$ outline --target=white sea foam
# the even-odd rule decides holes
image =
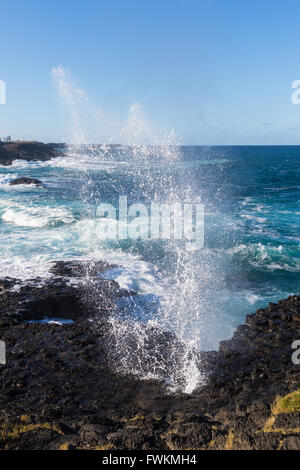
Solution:
[[[39,206],[32,206],[10,201],[6,203],[6,207],[1,217],[3,221],[15,224],[15,225],[19,226],[35,228],[39,228],[47,226],[55,226],[61,223],[68,224],[74,222],[75,218],[72,213],[68,209],[61,207]]]
[[[275,246],[270,243],[264,245],[261,243],[250,243],[248,244],[241,244],[227,250],[226,251],[227,254],[234,255],[238,254],[245,258],[253,267],[265,270],[273,271],[276,270],[283,270],[291,272],[300,272],[300,258],[292,256],[287,247],[280,245]]]
[[[139,293],[152,293],[159,296],[163,291],[158,277],[153,266],[146,262],[138,255],[127,253],[119,248],[112,248],[106,243],[100,243],[96,236],[95,219],[86,219],[75,222],[72,214],[66,208],[32,207],[26,207],[22,204],[11,201],[6,203],[2,200],[2,219],[19,227],[38,228],[30,237],[27,233],[12,231],[8,232],[6,237],[0,240],[0,250],[5,252],[5,258],[1,260],[0,271],[0,277],[10,276],[25,280],[37,277],[48,278],[52,260],[104,260],[119,267],[106,272],[105,277],[116,280],[122,288],[131,289]],[[68,224],[68,229],[63,225],[57,224],[58,220]],[[51,224],[55,219],[55,223],[53,229]],[[8,204],[14,208],[6,208]]]
[[[258,295],[251,292],[247,292],[245,295],[245,298],[249,304],[253,305],[258,301],[263,299],[262,297]]]
[[[0,174],[0,190],[5,190],[9,188],[11,188],[11,186],[9,186],[9,183],[14,179],[18,178],[18,174],[16,173],[3,173],[5,174]],[[15,187],[17,187],[16,185]]]

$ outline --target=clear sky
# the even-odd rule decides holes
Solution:
[[[148,118],[157,128],[174,129],[185,144],[300,144],[300,106],[291,103],[291,82],[300,78],[300,6],[297,0],[139,0],[2,0],[0,7],[1,18],[0,37],[0,79],[7,83],[7,105],[0,105],[0,136],[11,134],[13,138],[37,139],[45,141],[60,141],[66,139],[66,129],[70,124],[69,116],[57,96],[51,77],[51,68],[61,65],[70,71],[77,84],[86,90],[92,103],[110,115],[125,119],[132,101],[141,103]]]

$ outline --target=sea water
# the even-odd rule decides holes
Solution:
[[[182,337],[197,339],[197,345],[202,349],[216,349],[219,341],[230,337],[238,324],[243,322],[247,313],[252,312],[268,303],[298,292],[300,276],[299,230],[300,226],[300,147],[181,147],[176,159],[164,161],[153,156],[144,164],[133,157],[131,147],[111,147],[107,158],[101,153],[81,148],[81,154],[55,159],[45,163],[16,162],[10,167],[0,167],[0,247],[1,253],[0,276],[14,276],[23,279],[49,275],[49,263],[54,260],[69,259],[103,259],[120,265],[106,275],[119,282],[122,287],[135,290],[139,295],[131,315],[141,321],[153,320],[164,307],[168,313],[163,319],[166,328],[179,330]],[[200,197],[205,209],[205,239],[203,248],[189,252],[167,240],[99,240],[96,233],[95,209],[102,200],[116,205],[120,194],[126,194],[130,202],[151,202],[158,194],[161,200],[167,201],[171,191],[179,200],[193,202]],[[10,179],[27,176],[43,180],[45,187],[9,186]]]

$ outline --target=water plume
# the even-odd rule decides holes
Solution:
[[[153,275],[160,286],[156,293],[138,291],[138,295],[128,299],[127,303],[117,308],[115,314],[110,316],[110,354],[113,364],[119,372],[136,374],[141,378],[153,378],[161,380],[168,384],[171,391],[179,390],[189,393],[203,381],[198,349],[200,332],[199,330],[201,310],[197,304],[198,281],[192,257],[186,253],[185,244],[170,240],[160,240],[146,243],[142,246],[141,241],[117,240],[109,244],[102,241],[102,248],[120,250],[136,257],[137,262],[141,255],[145,262],[152,267]],[[179,184],[171,170],[180,164],[180,141],[173,130],[167,131],[155,128],[147,118],[143,108],[138,102],[133,102],[130,107],[126,121],[116,118],[111,134],[99,144],[99,139],[104,139],[94,106],[87,105],[88,101],[86,93],[75,86],[70,75],[61,66],[53,69],[52,75],[59,94],[70,111],[74,128],[72,144],[68,146],[68,165],[82,171],[83,176],[80,194],[87,211],[95,206],[102,198],[105,185],[109,184],[111,193],[116,196],[127,191],[129,199],[133,202],[141,201],[150,202],[155,199],[162,203],[194,202],[195,195],[192,182],[183,179]],[[96,127],[100,129],[99,134],[92,144],[84,133],[85,121],[82,117],[88,108],[89,120],[95,120],[88,128]],[[166,269],[159,272],[155,269],[155,261],[161,256]],[[105,172],[106,178],[102,185],[102,192],[98,190],[100,170]],[[89,289],[89,294],[97,303],[97,289]],[[121,144],[118,146],[110,146],[111,142]],[[108,113],[100,113],[102,119]],[[144,304],[139,300],[145,296]],[[118,171],[119,179],[114,176]]]

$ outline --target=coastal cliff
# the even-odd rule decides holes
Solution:
[[[238,327],[232,339],[221,343],[218,352],[200,353],[200,360],[206,375],[205,383],[191,394],[171,393],[164,384],[153,380],[141,380],[131,375],[123,375],[116,372],[107,355],[110,339],[108,319],[114,308],[114,298],[135,294],[121,289],[116,282],[98,279],[92,286],[100,295],[96,310],[90,305],[87,313],[88,287],[67,282],[73,277],[80,279],[83,267],[77,264],[60,262],[53,266],[53,278],[46,280],[36,279],[26,283],[8,278],[2,280],[0,288],[0,339],[6,342],[8,363],[0,366],[0,448],[5,449],[180,449],[296,449],[300,447],[300,386],[299,365],[293,365],[291,343],[300,337],[300,296],[293,296],[247,316],[245,323]],[[171,333],[159,334],[153,329],[153,343],[161,342],[160,351],[167,356],[169,343],[177,339]],[[45,316],[69,318],[74,323],[61,325],[29,323]],[[110,267],[105,263],[98,263],[89,274],[91,278],[98,272]]]

